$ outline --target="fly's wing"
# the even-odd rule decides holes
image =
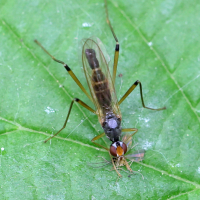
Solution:
[[[85,74],[93,101],[94,104],[97,110],[97,114],[99,118],[100,123],[102,123],[104,119],[106,112],[111,111],[115,114],[119,116],[121,119],[121,116],[118,104],[117,98],[112,80],[108,67],[108,64],[103,53],[98,44],[99,39],[94,39],[88,38],[84,43],[82,51],[82,58],[83,66]]]
[[[143,149],[135,151],[133,154],[130,154],[126,155],[126,158],[132,161],[137,162],[142,161],[144,158],[145,150]]]
[[[112,66],[110,64],[111,62],[110,57],[107,52],[105,47],[102,42],[99,38],[94,38],[96,37],[90,39],[94,39],[95,42],[96,40],[96,42],[103,53],[105,59],[107,63],[110,73],[112,74],[112,71],[110,71],[110,67],[108,66]]]
[[[134,154],[126,154],[126,156],[125,157],[130,160],[133,161],[138,162],[143,160],[144,158],[145,150],[143,149],[139,150],[136,151],[132,153]],[[132,137],[129,136],[132,135],[128,133],[126,134],[122,137],[122,142],[126,141],[127,148],[127,152],[133,148],[134,147],[132,141]],[[126,139],[129,138],[128,140]]]

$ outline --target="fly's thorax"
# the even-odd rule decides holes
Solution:
[[[108,112],[108,114],[107,112],[104,120],[102,124],[102,128],[103,128],[106,135],[112,142],[115,142],[120,140],[121,132],[121,118],[117,116],[113,113],[112,112]]]
[[[123,159],[124,154],[127,152],[127,146],[124,142],[118,141],[117,142],[113,142],[110,147],[110,153],[111,155],[120,159]]]

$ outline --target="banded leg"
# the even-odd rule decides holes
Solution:
[[[65,68],[69,74],[80,88],[93,103],[93,101],[91,97],[83,86],[78,79],[71,69],[70,70],[69,66],[62,61],[57,59],[48,52],[41,44],[41,43],[36,40],[34,40],[35,43],[41,47],[44,51],[46,53],[55,61],[62,64]]]
[[[108,13],[107,4],[107,0],[105,0],[105,6],[106,16],[106,20],[110,28],[114,38],[116,42],[115,50],[114,59],[113,70],[113,74],[112,78],[113,80],[113,84],[115,84],[115,81],[117,69],[118,62],[119,52],[119,43],[116,35],[110,22]]]
[[[135,88],[139,83],[140,89],[140,93],[142,104],[143,107],[149,109],[153,110],[157,110],[157,111],[166,109],[166,107],[158,108],[159,109],[150,108],[145,106],[143,98],[142,85],[140,81],[138,79],[127,91],[124,95],[120,100],[118,103],[119,103],[119,106],[128,96]]]
[[[62,128],[56,133],[51,137],[44,141],[46,144],[46,142],[54,137],[60,133],[66,126],[69,116],[71,112],[72,107],[75,101],[80,104],[80,105],[84,107],[95,114],[97,113],[90,107],[82,101],[80,99],[76,98],[74,98],[71,103],[70,106],[66,119]]]

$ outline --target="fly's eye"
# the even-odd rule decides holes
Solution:
[[[111,145],[110,148],[110,154],[115,157],[117,157],[116,147],[115,149],[115,147]]]
[[[127,151],[127,146],[124,142],[122,145],[122,148],[124,152],[124,155]]]

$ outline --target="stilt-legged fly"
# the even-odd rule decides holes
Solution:
[[[165,107],[157,109],[150,108],[145,106],[143,98],[142,90],[142,86],[141,82],[137,80],[127,91],[118,102],[117,98],[114,85],[116,76],[119,53],[119,45],[118,40],[113,29],[109,19],[107,7],[107,1],[105,0],[106,19],[116,43],[113,68],[113,72],[112,77],[109,71],[108,64],[102,51],[99,45],[98,38],[95,39],[91,38],[86,39],[83,45],[82,52],[82,59],[85,76],[90,90],[90,94],[87,92],[76,76],[72,71],[67,64],[55,58],[36,40],[35,41],[53,60],[57,62],[62,64],[76,83],[90,100],[92,101],[96,108],[96,111],[86,104],[81,100],[77,98],[74,98],[71,103],[66,119],[62,128],[56,133],[45,141],[46,142],[51,139],[57,135],[65,128],[73,106],[74,102],[76,102],[90,111],[97,115],[100,123],[105,132],[93,138],[92,142],[108,151],[111,157],[113,156],[112,161],[113,166],[119,176],[121,176],[116,167],[117,166],[125,165],[129,171],[132,171],[126,160],[124,156],[127,151],[127,146],[126,144],[138,130],[135,128],[121,128],[121,115],[120,111],[119,106],[128,96],[135,88],[138,84],[140,88],[140,94],[143,107],[148,109],[155,110],[161,110],[166,109]],[[105,135],[108,137],[112,143],[109,149],[95,142],[97,140]],[[134,132],[131,134],[124,141],[120,141],[122,132]]]

